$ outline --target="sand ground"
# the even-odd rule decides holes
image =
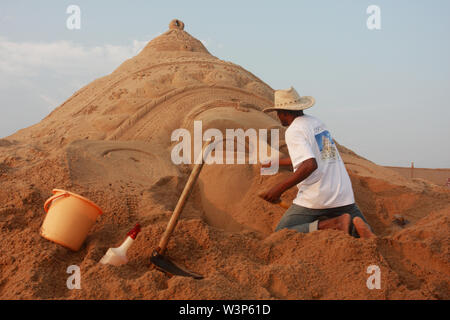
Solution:
[[[329,230],[303,234],[287,230],[272,232],[285,210],[255,196],[290,173],[285,170],[274,176],[260,176],[259,165],[205,165],[168,246],[168,255],[175,261],[204,276],[203,280],[179,277],[169,277],[150,266],[149,257],[159,241],[191,170],[191,165],[174,165],[169,158],[174,143],[170,139],[170,133],[177,128],[192,130],[194,121],[202,121],[204,129],[249,128],[282,128],[275,118],[260,111],[273,101],[273,89],[245,69],[212,56],[202,44],[173,22],[168,31],[150,42],[139,55],[125,62],[111,74],[96,80],[81,89],[39,123],[0,140],[0,298],[5,299],[449,299],[450,267],[449,236],[450,190],[422,178],[409,179],[395,170],[377,165],[341,145],[337,146],[351,178],[357,203],[378,237],[370,240],[354,238],[339,231]],[[45,216],[43,205],[53,188],[65,189],[89,198],[105,211],[93,227],[80,250],[73,252],[41,237],[39,231]],[[125,235],[138,221],[142,226],[142,231],[128,253],[130,261],[124,266],[114,267],[98,263],[109,247],[119,246]],[[69,265],[78,265],[82,273],[81,290],[67,290],[67,269]],[[381,290],[369,290],[366,284],[368,276],[367,267],[377,265],[381,271]],[[296,190],[292,189],[282,196],[287,202],[295,198]],[[282,138],[281,152],[287,152]]]

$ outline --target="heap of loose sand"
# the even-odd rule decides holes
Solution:
[[[254,75],[240,67],[212,56],[201,43],[183,30],[184,24],[172,22],[168,31],[150,42],[140,54],[124,63],[110,75],[96,80],[80,90],[39,123],[0,140],[0,245],[0,298],[20,299],[270,299],[449,299],[449,241],[450,194],[446,189],[421,180],[413,181],[364,159],[342,146],[338,148],[351,177],[357,202],[379,238],[375,240],[357,239],[338,231],[318,231],[307,235],[288,230],[272,233],[284,210],[261,200],[256,195],[287,175],[287,170],[276,176],[261,176],[256,165],[205,165],[166,251],[172,259],[205,276],[203,280],[178,277],[171,278],[150,267],[149,257],[159,240],[191,170],[190,166],[174,166],[170,160],[170,133],[177,128],[192,130],[194,120],[203,120],[203,128],[279,128],[279,122],[260,111],[272,103],[273,90]],[[43,204],[54,188],[63,188],[90,198],[104,210],[79,252],[74,252],[40,237],[39,230],[44,218]],[[97,263],[108,248],[119,245],[126,233],[138,221],[143,230],[129,253],[130,263],[119,268]],[[81,267],[82,290],[68,290],[66,268],[74,264]],[[378,265],[381,270],[381,290],[369,290],[366,285],[369,265]],[[287,200],[294,198],[296,190],[291,189],[283,197]],[[397,215],[401,215],[404,224],[399,224]]]

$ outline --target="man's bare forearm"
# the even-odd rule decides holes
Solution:
[[[287,190],[296,185],[307,178],[313,172],[317,169],[318,166],[315,158],[311,158],[302,162],[296,171],[285,180],[268,191],[262,194],[261,197],[267,201],[274,203],[277,203],[277,201],[280,201],[280,196]]]
[[[317,163],[315,159],[315,158],[304,160],[301,164],[293,174],[289,176],[286,180],[279,184],[279,188],[283,192],[287,190],[296,185],[307,178],[310,175],[317,169]]]
[[[290,158],[291,157],[286,157],[288,158],[279,158],[278,165],[279,166],[288,166],[292,167],[292,162]],[[264,163],[262,165],[263,167],[268,168],[268,167],[272,167],[273,163],[273,161],[268,161],[270,162]]]
[[[287,158],[280,158],[279,161],[279,166],[292,166],[292,162],[290,157],[285,157]]]

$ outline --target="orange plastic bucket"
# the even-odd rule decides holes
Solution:
[[[78,251],[86,238],[91,228],[102,211],[95,203],[84,197],[68,191],[57,189],[53,189],[54,195],[47,200],[44,205],[44,209],[47,214],[41,227],[41,236],[47,239],[70,249],[74,251]]]

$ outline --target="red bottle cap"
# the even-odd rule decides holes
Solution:
[[[141,227],[139,223],[137,223],[134,228],[127,233],[127,236],[129,236],[134,240],[135,240],[138,234],[141,230]]]

